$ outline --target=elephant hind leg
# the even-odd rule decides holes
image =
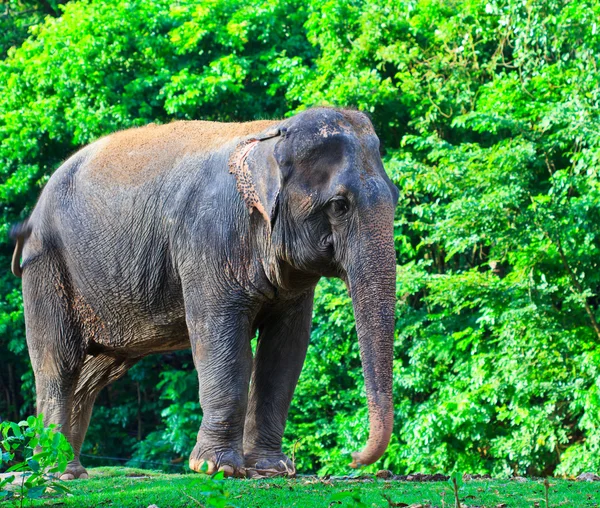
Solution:
[[[60,426],[60,430],[71,442],[71,417],[74,395],[78,377],[84,362],[85,346],[76,317],[69,303],[71,293],[67,278],[58,261],[47,256],[28,265],[23,274],[23,290],[27,343],[35,378],[36,390],[37,414],[43,414],[45,425],[56,424]]]
[[[62,479],[88,478],[87,470],[81,465],[80,458],[81,449],[90,421],[94,403],[98,394],[104,387],[120,378],[136,363],[137,359],[127,359],[101,354],[95,356],[87,355],[79,376],[74,395],[73,409],[71,415],[71,442],[74,452],[74,458],[68,465],[67,469],[63,475]]]

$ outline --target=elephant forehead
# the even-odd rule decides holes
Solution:
[[[293,119],[288,131],[285,147],[282,147],[283,159],[296,164],[324,162],[335,163],[336,159],[354,155],[359,156],[359,152],[379,154],[378,150],[379,142],[369,119],[363,114],[356,111],[327,108],[319,108],[301,113]]]
[[[283,162],[302,174],[317,176],[321,175],[322,179],[342,171],[349,170],[365,171],[370,175],[380,158],[376,139],[360,137],[353,132],[343,132],[327,131],[327,135],[313,133],[303,136],[299,135],[294,138],[284,150],[280,158]]]
[[[89,161],[88,170],[91,176],[98,178],[104,177],[120,184],[134,185],[143,183],[163,172],[168,171],[185,155],[214,152],[231,142],[260,132],[277,123],[276,121],[261,121],[242,123],[226,123],[202,121],[178,121],[163,125],[151,124],[147,126],[118,132],[100,140],[97,144],[96,152]]]
[[[372,137],[376,138],[376,134],[368,117],[363,113],[356,111],[331,108],[314,108],[300,113],[291,119],[289,127],[289,133],[300,137],[309,138],[326,138],[340,134],[344,134],[354,136],[360,139],[366,137]]]

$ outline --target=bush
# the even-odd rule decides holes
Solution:
[[[66,470],[68,462],[73,459],[73,450],[64,435],[57,431],[57,425],[44,426],[42,414],[37,417],[29,416],[26,420],[18,423],[5,421],[0,423],[0,471],[7,465],[6,473],[15,472],[21,473],[21,480],[16,486],[12,484],[16,476],[9,476],[0,482],[0,499],[24,498],[36,499],[48,492],[53,491],[65,492],[69,490],[56,480]]]

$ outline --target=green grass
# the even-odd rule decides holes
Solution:
[[[207,506],[268,507],[319,507],[356,506],[379,507],[415,505],[450,508],[454,506],[454,497],[448,482],[421,483],[375,480],[324,481],[313,478],[301,478],[293,480],[237,480],[229,479],[218,482],[208,480],[197,474],[180,475],[159,473],[141,469],[100,467],[90,470],[91,476],[90,480],[79,480],[70,482],[71,495],[25,503],[24,506],[98,507],[145,507],[155,503],[159,508]],[[529,480],[523,483],[507,480],[475,480],[466,482],[459,492],[463,507],[545,507],[543,480]],[[600,507],[600,483],[577,482],[564,480],[552,479],[550,483],[549,499],[551,507]],[[228,496],[227,504],[209,504],[205,490],[224,489]],[[393,502],[406,504],[388,504],[384,495]],[[213,494],[215,502],[223,497]]]

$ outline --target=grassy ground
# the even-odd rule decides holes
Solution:
[[[153,503],[161,508],[202,506],[266,507],[387,507],[391,506],[438,507],[454,507],[454,495],[448,482],[421,483],[377,480],[351,480],[325,481],[314,478],[301,478],[293,480],[208,480],[197,474],[183,475],[172,475],[136,469],[103,467],[90,470],[91,479],[70,482],[71,495],[25,503],[23,506],[99,507],[147,507]],[[542,480],[529,480],[522,482],[503,480],[473,480],[465,483],[459,493],[462,506],[498,508],[546,506]],[[578,482],[554,479],[550,482],[549,507],[600,507],[600,483]]]

